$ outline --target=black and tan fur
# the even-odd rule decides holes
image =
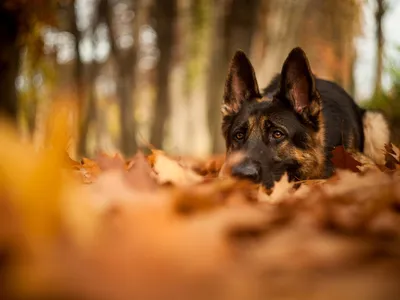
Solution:
[[[269,189],[287,171],[290,180],[300,180],[330,177],[334,170],[330,160],[331,152],[335,146],[343,145],[350,150],[363,152],[379,163],[383,156],[383,145],[389,142],[389,129],[385,119],[381,113],[367,111],[357,106],[353,99],[339,86],[332,82],[314,77],[307,56],[301,48],[294,48],[289,54],[283,65],[281,73],[275,77],[264,91],[260,92],[253,67],[244,53],[238,50],[232,60],[226,82],[224,94],[222,131],[226,142],[227,154],[237,151],[246,152],[246,158],[240,163],[232,168],[232,175],[261,183]]]

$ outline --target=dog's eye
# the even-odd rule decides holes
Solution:
[[[236,140],[242,140],[244,137],[244,133],[240,131],[236,133],[235,134],[234,136]]]
[[[272,133],[272,137],[275,139],[281,139],[284,135],[282,131],[278,130],[274,130]]]

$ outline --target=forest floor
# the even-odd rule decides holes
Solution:
[[[71,160],[65,153],[66,129],[62,118],[57,118],[48,147],[38,150],[28,143],[22,144],[12,129],[0,131],[0,166],[0,299],[247,299],[400,299],[400,150],[392,144],[385,146],[385,165],[378,166],[356,153],[349,153],[341,147],[335,149],[332,160],[337,168],[335,175],[327,180],[311,180],[293,184],[284,176],[269,192],[251,183],[229,177],[229,168],[239,156],[225,162],[224,154],[200,160],[192,157],[174,157],[154,148],[148,157],[139,152],[132,159],[101,154],[94,159]]]

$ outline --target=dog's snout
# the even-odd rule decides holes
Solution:
[[[240,163],[232,168],[232,176],[239,178],[244,179],[250,180],[257,183],[260,181],[261,175],[261,169],[260,165],[255,162],[251,161],[248,161]]]

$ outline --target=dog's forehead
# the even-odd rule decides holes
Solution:
[[[292,126],[297,127],[300,123],[294,111],[289,107],[277,99],[269,99],[267,98],[263,101],[255,101],[250,104],[247,109],[247,112],[242,116],[242,120],[247,119],[253,118],[259,122],[265,123],[265,121],[270,121],[274,123],[281,124],[292,124]]]
[[[275,95],[275,93],[266,93],[268,94],[264,94],[261,98],[256,98],[255,100],[259,103],[265,102],[269,102],[272,101]]]
[[[284,110],[284,108],[279,101],[273,101],[273,98],[269,98],[265,96],[262,98],[260,98],[250,104],[248,108],[248,112],[249,116],[255,115],[253,116],[259,116],[263,115],[265,116],[272,113],[280,111],[280,112]]]
[[[289,107],[282,101],[275,97],[271,98],[267,95],[262,98],[254,99],[248,102],[242,108],[237,116],[234,121],[232,128],[236,128],[242,126],[256,125],[260,126],[269,122],[283,125],[288,124],[292,124],[293,128],[297,127],[298,120],[293,110]]]

